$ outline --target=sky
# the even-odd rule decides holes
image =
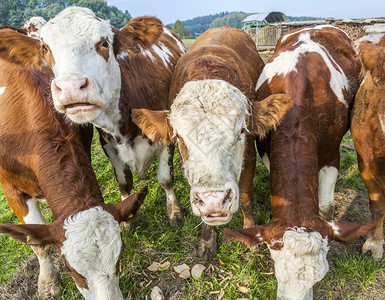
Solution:
[[[148,15],[157,17],[165,24],[173,23],[177,20],[184,21],[196,17],[223,12],[241,11],[248,13],[255,13],[277,11],[282,12],[288,16],[301,16],[322,17],[327,18],[331,17],[338,18],[360,18],[385,17],[385,0],[320,0],[316,1],[312,0],[211,0],[107,0],[108,5],[113,5],[123,11],[127,10],[132,17]]]

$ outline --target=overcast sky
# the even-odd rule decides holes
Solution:
[[[147,15],[158,17],[165,24],[173,23],[177,20],[183,21],[192,18],[226,11],[230,12],[235,11],[242,11],[248,13],[279,11],[284,13],[288,16],[307,16],[320,17],[353,18],[385,17],[385,0],[320,0],[316,1],[312,0],[216,0],[107,0],[107,3],[116,7],[123,11],[128,10],[132,17]]]

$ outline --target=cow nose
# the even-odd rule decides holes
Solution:
[[[67,79],[53,80],[52,85],[52,91],[54,96],[61,98],[64,100],[68,98],[85,98],[87,95],[90,88],[90,83],[88,78],[81,78],[77,79]]]
[[[231,218],[232,214],[231,210],[236,198],[235,193],[232,189],[227,189],[229,190],[215,191],[195,192],[193,195],[192,204],[199,213],[206,223],[224,223],[228,222]]]

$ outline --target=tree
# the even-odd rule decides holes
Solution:
[[[109,6],[105,0],[0,0],[0,25],[9,25],[17,27],[21,27],[26,20],[34,16],[40,16],[47,20],[51,19],[66,7],[74,5],[90,8],[94,12],[96,16],[106,20],[110,20],[111,25],[118,28],[124,27],[129,21],[131,17],[127,10],[124,13],[115,7],[113,6]]]
[[[182,22],[179,20],[177,20],[173,25],[171,29],[172,29],[172,31],[178,35],[178,37],[182,39],[183,38],[191,37],[191,34],[186,31],[184,27]]]

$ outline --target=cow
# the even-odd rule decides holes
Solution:
[[[367,42],[361,42],[359,46],[359,51],[362,62],[362,72],[363,80],[356,96],[351,121],[351,133],[355,148],[357,152],[358,166],[368,191],[370,202],[370,208],[373,221],[377,223],[375,231],[370,233],[363,247],[363,253],[370,251],[375,260],[381,260],[383,253],[384,236],[383,231],[383,223],[385,216],[385,192],[384,188],[385,176],[383,169],[385,156],[385,149],[384,145],[385,137],[384,105],[385,95],[385,35],[377,45]]]
[[[40,31],[42,27],[46,22],[46,21],[43,17],[37,16],[33,17],[32,17],[25,22],[22,28],[24,28],[26,31],[28,36],[39,38],[40,36]]]
[[[193,213],[201,218],[204,223],[197,255],[208,257],[216,251],[216,234],[213,225],[221,225],[229,222],[233,214],[238,210],[239,202],[244,214],[244,227],[255,226],[252,210],[253,194],[253,179],[256,161],[255,135],[264,136],[291,107],[290,96],[274,95],[257,104],[254,88],[264,64],[257,51],[255,44],[249,36],[241,30],[228,27],[209,29],[196,40],[192,49],[180,58],[172,76],[169,100],[172,104],[170,110],[159,111],[144,109],[132,109],[132,119],[147,137],[154,142],[162,141],[166,144],[177,142],[182,160],[185,174],[191,187],[190,200]]]
[[[123,199],[129,195],[133,186],[132,169],[138,176],[144,176],[149,168],[154,158],[158,156],[158,180],[165,190],[167,199],[167,208],[171,225],[176,228],[183,220],[183,213],[173,191],[173,159],[174,145],[166,146],[162,143],[152,143],[131,120],[131,110],[137,108],[165,109],[169,107],[168,98],[171,75],[178,59],[185,51],[183,43],[155,17],[140,17],[132,19],[126,26],[119,30],[111,26],[109,22],[96,17],[90,9],[78,7],[68,7],[44,25],[40,32],[40,41],[31,38],[23,44],[12,38],[0,42],[8,45],[12,44],[13,53],[29,52],[23,59],[25,64],[35,68],[47,65],[52,69],[54,75],[51,84],[52,96],[55,108],[66,115],[73,123],[82,124],[92,123],[98,128],[103,148],[113,165],[121,194]]]
[[[4,29],[6,28],[14,30],[20,33],[25,34],[31,37],[39,38],[39,32],[41,28],[46,22],[44,18],[40,17],[33,17],[29,19],[28,19],[22,27],[18,28],[8,25],[4,25],[0,26],[0,29]]]
[[[55,246],[79,290],[86,299],[123,299],[118,283],[119,260],[123,250],[123,245],[119,223],[127,220],[135,214],[142,203],[147,192],[145,188],[116,205],[105,204],[90,162],[87,128],[80,128],[73,126],[60,114],[54,110],[50,97],[50,80],[52,76],[51,70],[45,67],[40,70],[24,66],[22,56],[29,56],[28,52],[16,53],[11,51],[6,44],[0,44],[0,180],[6,200],[22,224],[0,224],[0,233],[4,233],[30,246],[38,258],[40,265],[38,284],[38,291],[41,299],[57,299],[60,293],[59,275],[53,264],[49,246]],[[20,45],[30,38],[12,29],[1,29],[0,40],[16,39]],[[55,221],[48,225],[40,210],[38,202],[46,199]]]
[[[347,35],[341,29],[328,25],[299,28],[288,32],[278,40],[274,54],[264,68],[256,86],[257,99],[262,99],[271,94],[284,93],[292,98],[293,106],[281,121],[278,127],[265,138],[257,141],[257,148],[270,172],[270,189],[272,220],[269,224],[234,231],[225,229],[225,236],[230,239],[238,240],[250,246],[265,242],[268,246],[274,263],[275,275],[278,282],[277,299],[312,299],[313,285],[324,277],[328,270],[326,255],[329,249],[329,242],[333,240],[347,242],[366,234],[375,227],[373,223],[361,224],[332,222],[334,199],[334,189],[339,167],[339,145],[349,126],[349,110],[352,106],[359,83],[360,62]]]

